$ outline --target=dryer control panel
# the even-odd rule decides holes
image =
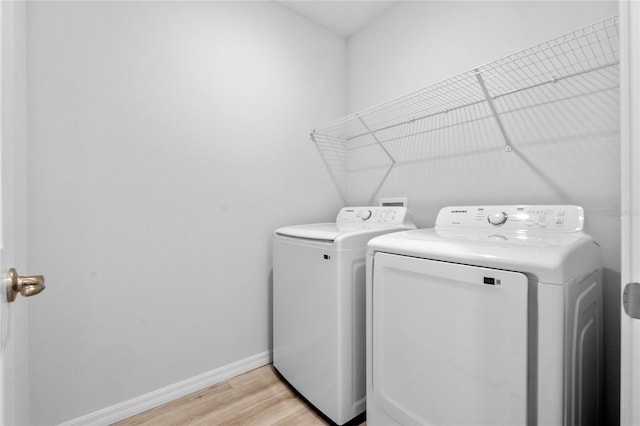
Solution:
[[[341,209],[337,216],[336,221],[337,224],[346,224],[350,223],[357,224],[362,223],[391,225],[402,224],[409,219],[406,207],[386,206],[371,206],[369,207],[346,207]]]
[[[584,224],[584,212],[582,207],[570,205],[518,205],[490,206],[460,206],[446,207],[440,210],[436,222],[436,228],[447,228],[470,227],[482,229],[493,229],[498,228],[511,231],[526,230],[561,232],[569,232],[582,231]]]

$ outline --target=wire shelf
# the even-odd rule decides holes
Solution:
[[[485,127],[490,126],[500,139],[505,151],[511,151],[514,142],[504,122],[505,116],[517,110],[521,110],[619,88],[619,18],[614,16],[513,54],[403,96],[346,116],[311,131],[310,137],[315,143],[345,203],[348,197],[348,176],[358,170],[377,169],[381,177],[370,198],[372,202],[393,168],[407,160],[398,149],[403,143],[422,143],[429,138],[419,136],[474,122],[483,122]]]

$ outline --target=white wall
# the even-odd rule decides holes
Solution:
[[[46,275],[47,290],[30,303],[30,348],[32,420],[34,424],[57,424],[271,349],[271,232],[280,225],[332,220],[341,202],[313,144],[307,140],[309,127],[346,113],[346,41],[271,2],[29,2],[27,6],[28,37],[29,191],[29,270]]]
[[[348,42],[348,111],[353,112],[389,100],[448,78],[595,22],[617,14],[617,4],[616,0],[602,1],[477,1],[402,1],[384,13],[376,20],[351,37]]]
[[[433,226],[438,208],[449,205],[492,204],[581,204],[586,210],[586,230],[597,238],[602,246],[605,269],[605,384],[606,424],[618,424],[619,378],[620,200],[619,159],[619,94],[616,90],[522,111],[504,118],[515,151],[507,153],[486,120],[467,126],[445,129],[404,148],[395,143],[389,149],[396,148],[402,164],[393,169],[379,196],[409,196],[409,205],[420,227]],[[351,113],[456,75],[515,52],[616,14],[616,1],[600,2],[460,2],[401,2],[348,40],[348,105]],[[362,180],[351,179],[349,188],[351,200],[357,204],[371,194]]]

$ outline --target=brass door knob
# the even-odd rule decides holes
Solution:
[[[25,297],[29,297],[37,294],[41,292],[45,289],[44,278],[42,275],[27,276],[19,276],[17,272],[14,268],[8,270],[7,279],[7,296],[8,302],[13,302],[16,298],[18,293]]]

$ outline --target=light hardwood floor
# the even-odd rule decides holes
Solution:
[[[114,424],[118,426],[157,425],[163,426],[208,425],[285,425],[324,426],[330,424],[310,407],[280,378],[271,365],[266,365],[224,382],[204,389]]]

